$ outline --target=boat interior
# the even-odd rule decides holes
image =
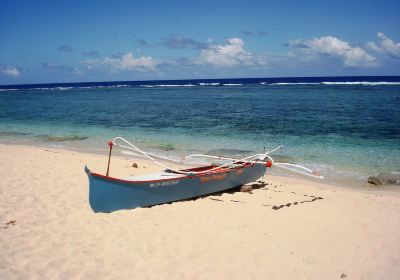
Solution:
[[[131,181],[145,181],[162,180],[166,179],[168,180],[175,179],[179,179],[183,178],[187,176],[186,174],[182,174],[170,169],[167,169],[160,172],[142,175],[137,175],[124,178],[124,180]],[[207,173],[207,171],[222,165],[215,164],[210,165],[179,170],[188,173],[192,172],[196,172]],[[231,164],[225,167],[216,170],[216,172],[222,172],[243,167],[247,165],[246,163],[234,163],[236,164]]]

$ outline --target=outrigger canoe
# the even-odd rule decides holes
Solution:
[[[89,179],[89,203],[94,212],[111,212],[119,210],[150,206],[198,197],[235,188],[248,183],[255,181],[264,175],[267,169],[277,164],[273,160],[269,155],[270,151],[268,152],[247,157],[243,159],[236,159],[206,155],[191,155],[186,157],[180,161],[176,161],[160,156],[142,151],[138,148],[123,138],[117,137],[109,142],[110,149],[108,166],[106,175],[102,175],[97,173],[91,172],[85,165],[85,170]],[[159,173],[128,177],[123,179],[116,178],[109,176],[109,170],[112,147],[117,146],[121,148],[128,149],[153,161],[165,169]],[[157,160],[168,160],[177,163],[181,163],[186,159],[195,157],[206,157],[214,159],[222,160],[222,162],[216,162],[206,165],[184,169],[172,170]],[[321,177],[318,173],[312,176]]]

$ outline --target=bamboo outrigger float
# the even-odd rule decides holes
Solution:
[[[237,187],[256,180],[263,176],[268,168],[278,166],[298,173],[316,178],[322,179],[323,177],[309,169],[301,166],[287,163],[276,163],[269,154],[282,147],[260,154],[253,155],[242,159],[238,159],[198,154],[190,155],[178,161],[143,151],[121,137],[117,137],[108,143],[110,148],[108,165],[106,175],[92,173],[85,165],[85,171],[89,178],[89,202],[92,209],[96,212],[111,212],[124,209],[149,206],[192,198],[223,191]],[[113,146],[130,150],[136,155],[144,157],[166,169],[158,173],[131,177],[123,179],[114,178],[109,175],[111,153]],[[168,161],[178,164],[183,164],[190,158],[201,158],[216,159],[223,162],[215,162],[210,164],[192,168],[172,170],[159,161]],[[300,168],[305,171],[296,170],[292,167]]]

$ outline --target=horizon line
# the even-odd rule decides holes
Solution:
[[[75,84],[84,84],[105,83],[119,83],[124,82],[133,83],[131,82],[137,83],[142,82],[149,83],[147,82],[168,81],[197,81],[210,80],[208,81],[217,80],[235,80],[242,79],[240,80],[263,79],[288,79],[292,78],[293,79],[298,78],[296,79],[309,78],[361,78],[384,77],[388,77],[392,78],[399,77],[400,79],[400,75],[351,75],[347,76],[292,76],[270,77],[256,77],[248,78],[250,77],[242,78],[244,77],[228,78],[203,78],[181,79],[166,79],[144,80],[125,80],[103,81],[94,81],[72,82],[60,82],[40,83],[42,82],[37,83],[5,84],[0,84],[0,87],[17,86],[43,85],[52,85]]]

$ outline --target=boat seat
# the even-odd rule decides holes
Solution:
[[[142,175],[136,175],[125,178],[124,180],[131,181],[147,181],[158,180],[174,178],[178,179],[186,177],[184,174],[172,173],[171,173],[163,171],[162,172]]]

